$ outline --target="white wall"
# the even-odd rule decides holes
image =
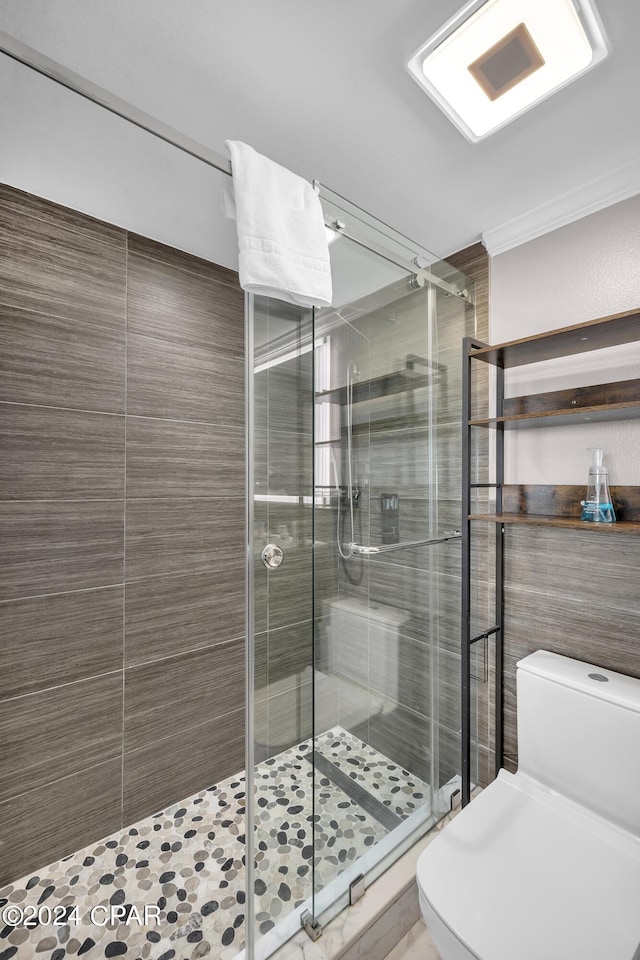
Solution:
[[[237,270],[237,247],[235,222],[224,217],[221,182],[223,175],[96,105],[6,57],[0,55],[0,181]]]
[[[492,258],[490,282],[490,340],[494,344],[640,307],[640,194]],[[585,448],[592,446],[603,446],[612,484],[640,485],[640,420],[536,428],[524,431],[511,431],[506,434],[506,483],[538,483],[585,484],[590,457]],[[542,392],[574,386],[640,377],[640,344],[588,353],[579,358],[536,364],[506,372],[506,396]]]
[[[83,98],[6,57],[0,55],[0,181],[235,270],[238,256],[235,221],[225,218],[221,185],[226,176]],[[342,240],[330,246],[335,306],[349,303],[406,275],[403,270]]]

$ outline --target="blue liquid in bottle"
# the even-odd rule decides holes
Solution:
[[[581,501],[582,508],[581,515],[581,520],[590,522],[609,523],[616,522],[616,516],[609,490],[608,477],[608,471],[603,462],[603,450],[599,448],[589,448],[593,454],[593,461],[589,470],[587,495],[585,500]]]

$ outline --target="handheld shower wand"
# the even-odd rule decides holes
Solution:
[[[333,449],[331,449],[331,456],[338,503],[336,535],[337,548],[342,559],[347,560],[353,556],[353,545],[355,541],[354,505],[359,499],[359,491],[356,496],[353,483],[353,457],[352,444],[353,422],[353,385],[355,380],[359,378],[357,367],[354,361],[349,361],[346,374],[347,400],[347,447],[348,463],[347,467],[348,477],[348,499],[350,519],[350,541],[343,545],[340,536],[340,487],[336,459]]]

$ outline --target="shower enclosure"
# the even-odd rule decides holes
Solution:
[[[246,343],[242,336],[242,295],[233,271],[186,253],[172,222],[161,227],[179,250],[131,231],[120,174],[149,157],[155,214],[159,169],[168,176],[167,195],[194,170],[203,178],[196,200],[217,196],[230,165],[224,158],[17,41],[0,33],[1,63],[24,102],[40,106],[23,120],[40,145],[52,124],[67,153],[47,158],[47,173],[64,197],[82,197],[104,221],[8,185],[0,185],[0,304],[7,348],[2,356],[7,467],[3,481],[4,588],[0,598],[6,634],[2,712],[3,817],[0,838],[0,956],[70,956],[213,957],[231,960],[246,946],[246,960],[266,955],[304,924],[311,937],[447,811],[460,774],[460,679],[461,343],[476,334],[473,284],[466,277],[323,188],[321,196],[332,237],[334,308],[310,312],[260,297],[246,299]],[[247,783],[243,747],[243,561],[247,553]],[[118,150],[118,164],[85,134],[106,112]],[[248,549],[245,553],[242,439],[248,433]],[[243,348],[247,359],[247,417],[242,408]],[[146,906],[153,910],[148,923],[125,923]],[[215,222],[211,234],[222,243],[229,224]]]
[[[247,837],[248,955],[266,956],[302,925],[313,938],[340,908],[360,897],[370,882],[449,809],[460,774],[460,674],[461,340],[476,329],[473,281],[325,189],[321,194],[331,238],[334,307],[310,311],[270,299],[248,296],[246,304],[248,419],[248,571],[247,652],[248,702]]]

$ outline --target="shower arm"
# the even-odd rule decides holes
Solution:
[[[349,545],[354,555],[363,556],[363,557],[390,552],[401,549],[430,545],[457,539],[461,539],[461,532],[457,530],[447,532],[442,536],[425,540],[401,542],[399,543],[374,546],[366,546],[353,543]]]

